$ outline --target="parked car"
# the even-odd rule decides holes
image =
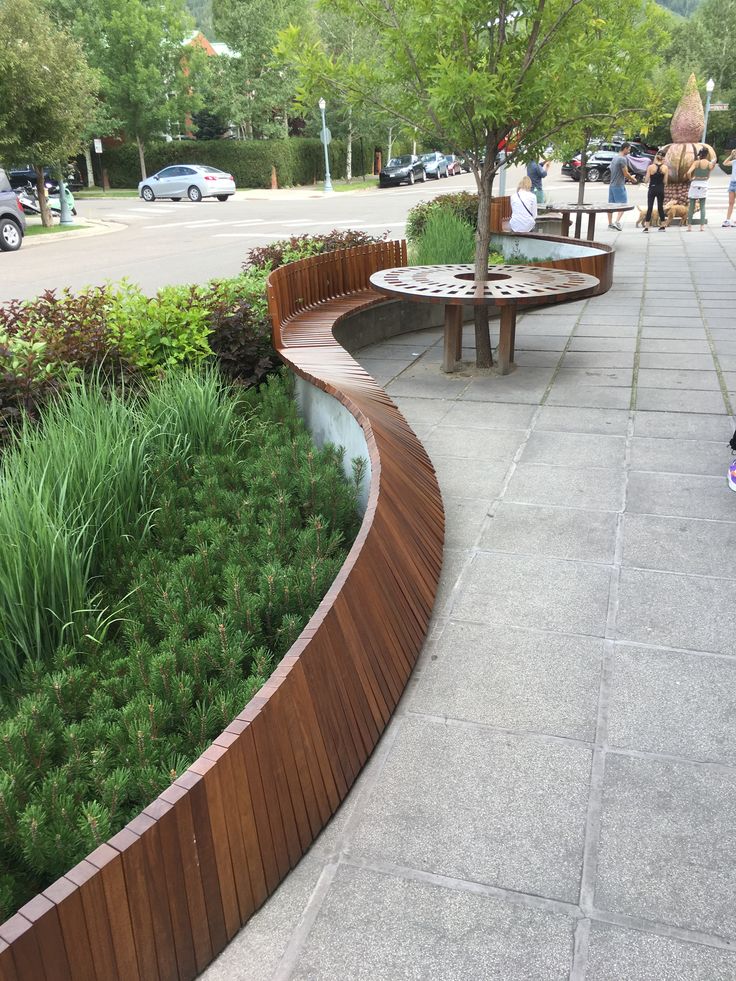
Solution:
[[[417,180],[422,182],[426,180],[426,172],[423,164],[419,157],[413,154],[407,154],[391,158],[386,166],[379,172],[379,188],[403,183],[414,184]]]
[[[169,166],[138,183],[138,192],[145,201],[151,202],[159,198],[168,198],[177,201],[185,196],[197,203],[206,197],[214,197],[221,201],[225,201],[234,194],[236,187],[234,179],[231,175],[210,166],[193,164]]]
[[[615,141],[611,143],[598,143],[591,146],[586,162],[586,180],[592,182],[610,179],[609,171],[611,160],[620,150],[623,142]],[[562,164],[562,174],[570,177],[577,182],[580,178],[581,154],[577,154],[572,160]],[[648,158],[650,163],[653,159],[656,150],[638,141],[628,141],[631,146],[631,155],[642,158]]]
[[[444,155],[447,165],[447,170],[448,176],[453,176],[462,174],[463,170],[460,160],[455,154]]]
[[[437,151],[422,154],[420,158],[428,177],[432,177],[438,179],[449,176],[447,162],[445,156]]]
[[[29,162],[10,168],[7,175],[11,185],[14,189],[24,187],[28,184],[36,185],[36,173],[34,167]],[[70,164],[65,183],[73,191],[81,189],[83,185],[75,165]],[[49,167],[44,167],[45,185],[48,192],[57,193],[59,187],[57,178]]]
[[[26,231],[26,220],[21,206],[5,171],[0,168],[0,251],[15,251],[20,248]]]

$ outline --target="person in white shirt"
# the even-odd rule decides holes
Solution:
[[[531,180],[527,175],[519,183],[516,191],[510,198],[512,213],[509,223],[510,230],[519,233],[528,233],[534,230],[537,217],[537,199],[531,188]]]

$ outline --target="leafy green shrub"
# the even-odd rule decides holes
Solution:
[[[111,609],[125,607],[125,618],[112,625],[101,644],[87,632],[69,633],[45,660],[28,660],[0,712],[0,919],[116,832],[186,768],[251,699],[304,626],[344,560],[346,546],[357,530],[355,495],[343,479],[336,450],[316,452],[299,421],[282,380],[273,378],[260,392],[250,388],[235,406],[216,378],[173,373],[162,383],[154,383],[147,403],[130,408],[139,432],[152,432],[150,457],[140,463],[146,490],[150,490],[145,536],[134,519],[108,551],[92,587]],[[70,514],[77,490],[93,501],[97,468],[86,480],[71,479],[63,503]],[[78,426],[93,429],[103,422],[92,410],[85,424],[78,407],[72,411]],[[106,500],[107,484],[97,484],[96,499]],[[83,453],[93,437],[79,433]],[[19,464],[25,447],[13,451]]]
[[[31,301],[15,301],[0,308],[0,440],[9,427],[17,423],[23,413],[34,421],[46,400],[76,372],[102,371],[113,378],[130,374],[154,376],[172,367],[198,364],[214,355],[227,376],[247,384],[255,384],[278,362],[272,347],[265,291],[266,271],[252,270],[226,280],[215,281],[199,286],[175,286],[163,288],[155,297],[146,297],[140,289],[124,281],[119,287],[93,287],[74,295],[66,289],[57,295],[52,290]]]
[[[438,212],[444,213],[448,211],[475,230],[477,226],[478,200],[477,194],[463,191],[439,196],[430,201],[421,203],[412,208],[407,214],[406,233],[407,241],[411,244],[416,243],[424,232],[429,217]]]
[[[388,235],[388,231],[381,236],[374,236],[355,229],[334,229],[325,234],[295,236],[274,242],[268,245],[250,250],[244,264],[244,269],[261,269],[269,271],[285,264],[319,254],[384,241]]]
[[[475,234],[472,228],[449,210],[438,209],[429,215],[424,227],[424,231],[412,247],[412,262],[417,265],[451,264],[456,263],[473,263],[475,249]]]

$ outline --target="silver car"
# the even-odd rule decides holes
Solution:
[[[236,187],[234,179],[231,175],[210,166],[193,164],[168,166],[138,184],[139,195],[148,203],[160,198],[169,198],[176,201],[185,196],[196,203],[206,197],[214,197],[221,201],[225,201],[234,194]]]

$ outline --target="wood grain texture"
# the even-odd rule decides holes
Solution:
[[[406,264],[405,242],[384,242],[296,262],[270,274],[268,289],[275,345],[292,369],[335,398],[353,414],[365,434],[372,475],[365,518],[342,569],[307,626],[263,688],[205,753],[130,824],[0,927],[0,977],[15,981],[143,981],[188,981],[204,969],[293,868],[342,802],[380,737],[402,693],[426,634],[442,563],[444,514],[436,476],[423,447],[387,395],[332,337],[334,325],[384,299],[369,287],[369,276],[377,270]]]

